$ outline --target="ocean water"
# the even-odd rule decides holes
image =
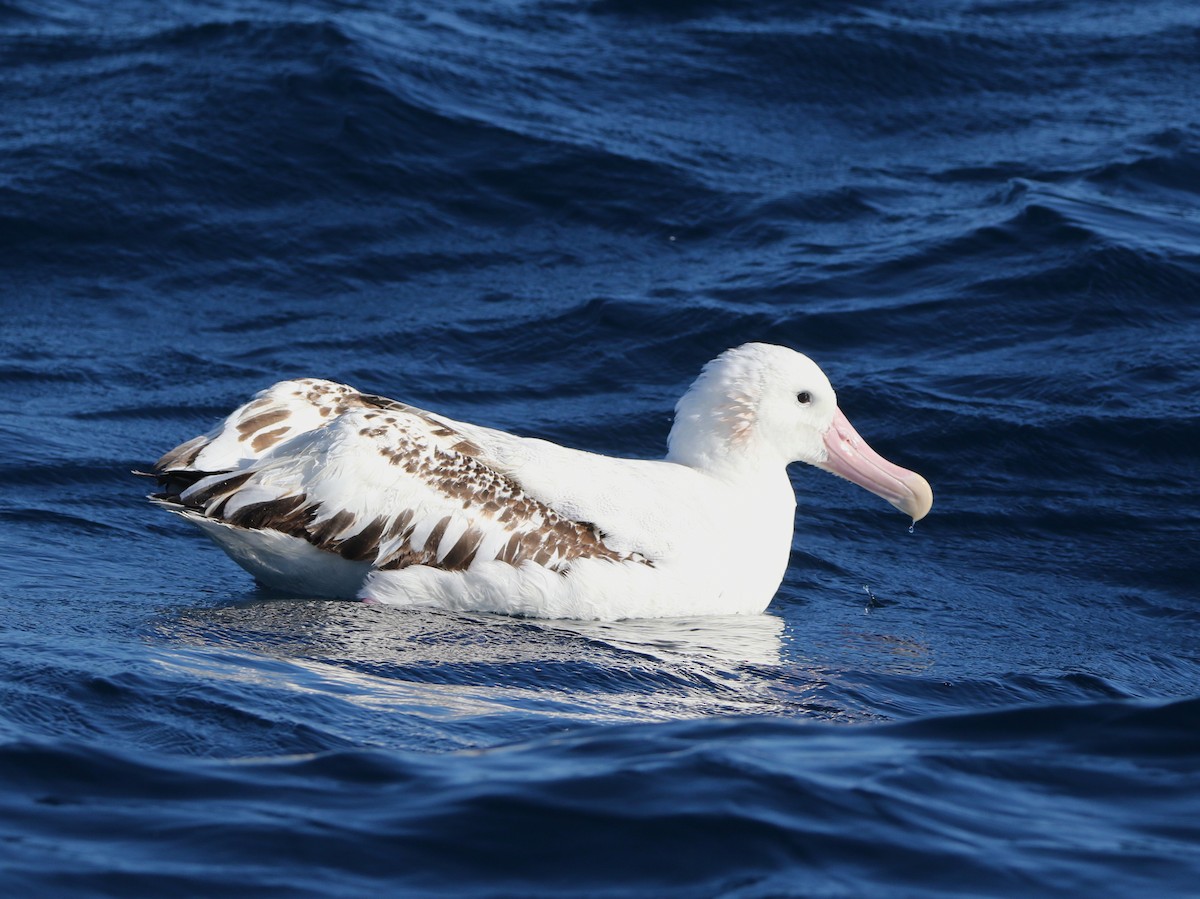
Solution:
[[[932,0],[739,4],[723,0],[142,2],[0,0],[0,891],[9,896],[1197,896],[1200,886],[1200,7],[1188,0]],[[880,452],[930,479],[937,503],[915,530],[878,499],[813,469],[792,471],[800,502],[790,571],[765,616],[673,621],[541,622],[266,595],[203,537],[144,502],[145,484],[130,475],[278,378],[326,376],[460,418],[620,456],[661,456],[674,402],[708,358],[751,339],[790,344],[828,371],[848,416]]]

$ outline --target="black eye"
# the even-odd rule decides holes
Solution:
[[[800,405],[807,405],[811,403],[812,397],[808,391],[802,391],[795,396]]]

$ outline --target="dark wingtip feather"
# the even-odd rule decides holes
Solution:
[[[201,451],[207,444],[209,440],[207,434],[193,438],[178,446],[162,456],[155,464],[155,469],[161,473],[173,470],[185,468],[193,464]]]
[[[215,474],[224,474],[224,472],[211,472],[191,470],[179,470],[175,469],[153,473],[133,472],[138,475],[155,478],[161,490],[152,497],[178,503],[180,495],[200,480]]]

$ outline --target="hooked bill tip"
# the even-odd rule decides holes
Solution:
[[[926,479],[914,472],[900,479],[908,490],[909,494],[900,498],[894,502],[897,508],[906,513],[911,517],[913,524],[925,517],[931,509],[933,502],[933,494],[931,486]]]

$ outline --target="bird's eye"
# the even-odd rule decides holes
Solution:
[[[796,398],[799,404],[804,405],[810,404],[812,400],[811,394],[807,391],[803,391],[797,394]]]

